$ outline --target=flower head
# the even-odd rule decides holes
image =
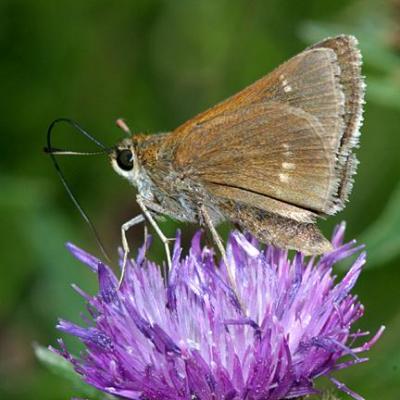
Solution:
[[[92,320],[87,328],[63,320],[59,321],[58,328],[79,338],[87,346],[83,358],[76,358],[69,353],[60,339],[60,353],[71,362],[85,381],[103,391],[129,399],[222,399],[256,399],[273,400],[295,398],[316,392],[313,383],[317,377],[366,361],[358,355],[371,347],[381,335],[383,328],[370,340],[361,345],[354,345],[355,340],[367,333],[359,332],[351,333],[351,325],[363,315],[363,308],[355,296],[350,294],[365,262],[365,252],[360,254],[342,281],[335,284],[331,269],[335,263],[360,251],[354,242],[343,244],[344,228],[343,224],[334,231],[333,239],[334,251],[320,258],[317,263],[313,257],[307,262],[299,252],[290,260],[286,251],[268,246],[263,250],[254,238],[234,231],[227,242],[227,258],[235,277],[240,306],[232,289],[228,284],[225,265],[216,266],[212,250],[200,245],[200,232],[194,236],[188,256],[183,257],[178,232],[173,253],[173,266],[166,285],[158,266],[145,258],[148,243],[140,249],[136,259],[129,262],[122,286],[118,289],[118,280],[110,268],[92,256],[72,245],[67,245],[74,256],[86,264],[99,276],[99,293],[93,297],[74,287],[87,301]],[[337,386],[357,400],[361,398],[334,378],[329,377]]]

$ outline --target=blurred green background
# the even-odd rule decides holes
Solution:
[[[71,241],[99,255],[93,238],[63,189],[47,156],[42,153],[47,126],[56,117],[67,116],[75,119],[109,146],[123,136],[114,124],[116,118],[125,117],[133,131],[153,132],[170,130],[192,116],[246,86],[313,42],[338,33],[352,33],[359,38],[364,57],[364,70],[368,87],[364,126],[358,155],[361,163],[350,203],[344,212],[319,224],[328,236],[334,225],[344,219],[348,222],[347,237],[366,242],[369,250],[369,262],[355,290],[367,309],[359,327],[374,331],[382,324],[388,325],[384,336],[371,352],[369,363],[338,373],[337,377],[368,399],[400,399],[400,394],[400,89],[400,1],[333,1],[233,0],[172,1],[150,0],[91,1],[1,0],[0,5],[1,92],[0,251],[2,256],[0,286],[0,399],[67,399],[76,393],[69,382],[53,374],[35,360],[32,343],[53,344],[59,335],[54,328],[58,315],[78,321],[83,302],[68,286],[74,281],[92,293],[97,286],[95,277],[76,262],[65,250],[64,242]],[[112,172],[106,160],[100,157],[61,159],[73,190],[94,221],[106,245],[115,258],[121,224],[138,212],[134,199],[134,190]],[[73,149],[96,149],[69,128],[60,126],[56,133],[56,144]],[[138,227],[129,234],[132,249],[142,241],[144,227]],[[150,256],[161,259],[160,243],[156,241]],[[169,220],[162,228],[171,235],[177,225]],[[185,235],[189,237],[194,227],[184,227]],[[345,265],[338,269],[339,276],[346,269]]]

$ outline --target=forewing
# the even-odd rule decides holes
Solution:
[[[333,152],[323,140],[323,130],[317,119],[297,108],[277,103],[249,105],[241,114],[227,112],[213,119],[213,124],[207,127],[207,133],[202,134],[200,126],[196,141],[191,143],[190,160],[183,161],[177,153],[176,162],[182,166],[191,170],[190,175],[198,179],[214,194],[229,198],[236,188],[247,191],[247,202],[255,205],[255,194],[317,212],[325,210],[335,184],[334,161],[329,155]],[[264,209],[272,211],[266,203]]]
[[[325,41],[297,55],[268,75],[224,102],[201,114],[176,129],[169,139],[174,141],[176,169],[190,170],[190,174],[203,182],[224,187],[238,188],[318,213],[332,214],[342,207],[350,189],[350,180],[353,173],[351,149],[355,144],[359,124],[354,114],[360,115],[360,106],[354,107],[352,99],[361,105],[362,95],[361,80],[359,70],[359,54],[354,42],[345,36]],[[353,58],[355,68],[350,70],[340,66]]]

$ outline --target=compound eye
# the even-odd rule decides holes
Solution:
[[[133,169],[133,155],[131,150],[125,149],[123,150],[118,152],[116,160],[118,165],[122,170],[129,171]]]

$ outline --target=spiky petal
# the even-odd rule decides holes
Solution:
[[[335,284],[331,269],[335,263],[360,251],[354,242],[343,244],[344,224],[335,229],[332,241],[335,251],[322,257],[318,262],[313,259],[306,261],[300,252],[290,260],[286,251],[271,247],[261,248],[254,238],[234,231],[227,242],[227,258],[236,280],[237,294],[227,284],[225,265],[216,266],[213,251],[200,245],[201,233],[194,235],[188,257],[183,257],[178,232],[173,253],[173,266],[166,286],[157,265],[144,257],[148,243],[139,250],[137,259],[129,261],[123,285],[118,289],[118,280],[109,267],[71,244],[67,245],[71,252],[97,274],[100,288],[97,295],[91,296],[76,288],[86,298],[92,319],[91,325],[84,328],[63,320],[59,321],[58,328],[79,338],[87,346],[83,358],[76,358],[69,353],[61,340],[59,353],[71,362],[86,382],[103,391],[129,399],[180,399],[223,400],[256,399],[273,400],[294,398],[315,393],[314,380],[323,375],[328,376],[336,385],[355,399],[362,398],[329,375],[334,371],[367,361],[358,354],[366,351],[378,340],[383,328],[369,341],[360,346],[353,342],[365,333],[351,333],[351,325],[363,315],[363,308],[351,291],[365,263],[365,253],[361,252],[342,281]]]

